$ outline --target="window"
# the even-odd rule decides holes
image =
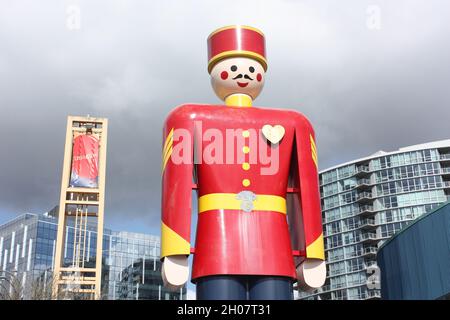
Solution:
[[[354,211],[354,205],[345,205],[340,208],[341,209],[341,213],[343,218],[350,216],[352,216]]]
[[[346,191],[344,190],[349,190],[356,186],[357,183],[356,178],[347,178],[349,179],[345,179],[340,182],[341,184],[341,190]]]
[[[346,279],[345,275],[341,275],[343,276],[333,277],[330,278],[330,283],[331,289],[338,289],[346,286]]]
[[[364,269],[364,260],[361,258],[357,258],[355,259],[351,259],[346,261],[347,265],[347,269],[349,273],[350,272],[361,270]]]
[[[334,208],[336,209],[328,210],[324,211],[325,217],[325,222],[327,222],[339,219],[340,217],[340,208]]]
[[[338,290],[331,293],[332,299],[341,300],[346,300],[347,298],[347,290],[345,289],[343,290]]]
[[[329,270],[329,274],[330,276],[342,274],[346,272],[345,267],[345,261],[341,261],[341,262],[332,263],[328,264]]]
[[[356,191],[352,191],[342,194],[341,195],[341,200],[343,204],[346,203],[350,203],[356,201]]]
[[[327,248],[332,248],[337,247],[342,245],[342,238],[340,234],[336,235],[334,235],[329,237],[326,239],[327,243]]]
[[[355,232],[356,231],[351,231],[353,232],[348,232],[343,234],[344,243],[345,245],[350,244],[357,242],[359,238],[357,236]]]
[[[342,167],[338,169],[338,175],[340,179],[346,178],[354,174],[355,170],[355,165],[353,164],[354,165],[350,165]]]
[[[323,189],[323,196],[329,196],[335,194],[339,192],[338,186],[340,185],[336,182],[337,183],[332,183],[324,186]]]
[[[348,286],[352,286],[361,284],[365,284],[367,280],[366,275],[364,272],[360,272],[358,273],[352,273],[347,275],[347,282]]]
[[[381,226],[381,236],[384,237],[390,237],[400,230],[403,226],[405,224],[401,223],[397,222],[398,223],[393,223]]]
[[[329,209],[334,207],[339,206],[339,196],[331,196],[333,197],[328,197],[323,199],[324,207],[324,209]]]
[[[337,180],[337,170],[332,170],[327,172],[326,172],[321,175],[323,183],[323,184],[327,184],[329,183]]]
[[[342,221],[343,226],[342,229],[344,231],[348,231],[356,229],[359,225],[359,218],[351,217],[353,218],[349,218]]]
[[[342,248],[338,248],[333,250],[328,251],[328,261],[333,261],[340,260],[344,259],[344,249]]]
[[[327,235],[331,235],[337,233],[341,231],[340,225],[340,221],[336,221],[326,225],[326,227]]]

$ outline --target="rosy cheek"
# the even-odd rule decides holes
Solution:
[[[262,76],[261,73],[258,73],[256,79],[257,77],[257,81],[260,82],[262,80]]]
[[[228,72],[226,71],[222,71],[220,75],[222,80],[226,80],[228,77]]]

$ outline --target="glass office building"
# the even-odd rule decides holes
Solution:
[[[48,213],[38,215],[29,213],[24,214],[0,226],[0,299],[13,295],[15,288],[11,283],[19,283],[23,291],[20,295],[25,299],[36,299],[49,298],[53,279],[53,268],[55,256],[57,224],[57,207]],[[159,260],[160,248],[160,242],[159,237],[145,234],[113,231],[105,228],[103,240],[102,299],[140,299],[169,300],[186,298],[186,287],[178,292],[169,292],[162,286],[161,271],[161,264]],[[95,266],[96,240],[95,226],[87,225],[88,233],[85,246],[86,254],[85,267]],[[66,230],[64,263],[70,266],[75,252],[73,245],[74,229],[69,225]]]
[[[380,299],[380,284],[372,281],[377,272],[376,261],[377,251],[383,242],[411,221],[430,211],[448,199],[450,194],[450,139],[407,147],[391,152],[380,151],[368,157],[349,162],[321,171],[319,175],[327,269],[327,278],[325,286],[311,294],[302,293],[299,298],[308,299]]]

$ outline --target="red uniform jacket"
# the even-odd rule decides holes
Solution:
[[[251,107],[234,107],[218,105],[195,105],[190,104],[177,107],[170,113],[165,122],[162,161],[162,222],[161,257],[176,255],[190,255],[191,191],[194,183],[198,188],[198,220],[192,279],[212,275],[269,275],[296,278],[295,267],[305,258],[324,259],[324,253],[317,166],[317,154],[313,129],[306,117],[297,111]],[[279,143],[271,143],[261,131],[264,125],[281,126],[286,130]],[[299,258],[294,259],[293,250],[299,252]],[[291,193],[287,194],[288,186]]]

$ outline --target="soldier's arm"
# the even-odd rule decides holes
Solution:
[[[299,287],[303,289],[322,287],[326,277],[324,246],[322,226],[322,218],[320,204],[320,196],[318,178],[318,167],[317,150],[314,131],[312,126],[308,119],[301,114],[296,113],[295,137],[298,163],[299,187],[299,203],[300,203],[303,226],[303,232],[305,248],[305,259],[301,264],[297,266],[297,273],[299,280]]]
[[[177,289],[185,284],[189,273],[187,261],[190,251],[191,198],[193,167],[193,123],[189,116],[189,111],[186,107],[182,106],[173,110],[166,119],[163,131],[162,164],[161,166],[162,176],[161,252],[161,258],[163,262],[162,275],[166,286],[173,289]]]

